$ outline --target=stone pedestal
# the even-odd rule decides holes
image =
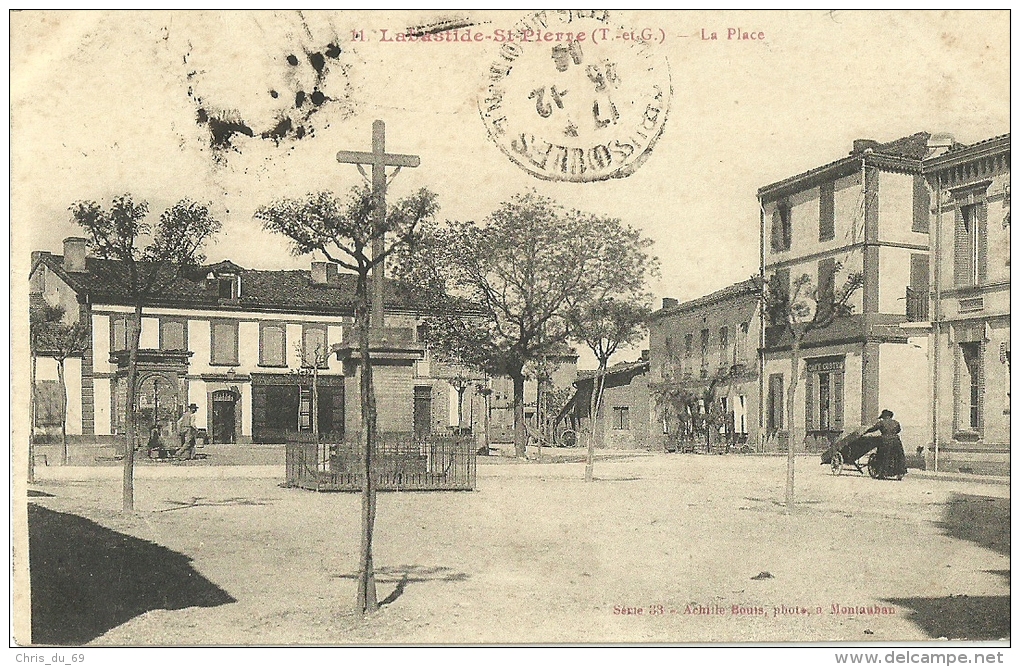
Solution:
[[[413,341],[414,333],[412,329],[396,328],[373,328],[370,333],[369,352],[373,375],[373,382],[377,411],[377,428],[380,433],[404,432],[413,432],[414,364],[425,356],[423,347]],[[361,352],[356,340],[334,346],[333,350],[343,365],[345,406],[345,433],[347,439],[356,439],[361,431]]]

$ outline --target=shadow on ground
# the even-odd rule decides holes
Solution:
[[[28,513],[32,627],[32,643],[49,645],[82,645],[140,614],[157,609],[181,609],[194,606],[212,607],[235,602],[234,598],[194,570],[188,557],[159,545],[111,530],[79,516],[57,512],[30,503]]]
[[[403,565],[399,566],[375,568],[374,572],[377,584],[384,584],[397,583],[392,592],[379,602],[381,607],[397,600],[403,593],[406,587],[410,583],[443,582],[458,582],[467,580],[469,575],[443,566],[426,567],[414,565]],[[357,580],[358,573],[336,575],[337,578]]]
[[[1003,555],[1010,555],[1010,499],[964,494],[953,494],[947,502],[942,521],[937,524],[944,534],[954,538],[969,541]]]
[[[980,640],[1010,639],[1010,596],[980,596],[954,595],[940,598],[911,598],[891,599],[887,601],[911,610],[910,619],[932,638]],[[971,542],[1005,556],[1010,555],[1010,499],[954,493],[946,504],[942,520],[937,524],[946,536]],[[1004,578],[1008,587],[1011,573],[1007,570],[993,570],[989,572]]]
[[[1010,596],[967,596],[963,595],[938,598],[893,598],[886,601],[910,611],[908,618],[932,638],[979,640],[1010,639]]]

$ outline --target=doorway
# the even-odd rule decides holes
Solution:
[[[237,394],[228,390],[219,390],[212,393],[212,425],[211,442],[217,444],[232,443],[236,441]]]
[[[414,435],[416,439],[421,439],[426,437],[431,431],[432,405],[431,386],[416,386],[414,390],[413,421]]]

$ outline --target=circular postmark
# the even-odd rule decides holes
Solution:
[[[542,11],[526,16],[510,30],[497,33],[497,54],[489,63],[485,90],[478,101],[480,114],[491,139],[513,162],[539,179],[588,182],[629,176],[647,159],[664,127],[672,93],[668,63],[657,46],[638,32],[611,24],[607,10],[574,11]]]

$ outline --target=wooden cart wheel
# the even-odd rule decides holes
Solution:
[[[833,453],[831,460],[831,466],[832,474],[836,476],[842,475],[841,474],[843,466],[843,459],[841,453],[837,451]]]
[[[872,453],[869,457],[867,463],[867,469],[870,477],[877,479],[881,478],[882,472],[879,465],[879,458],[877,453]]]

